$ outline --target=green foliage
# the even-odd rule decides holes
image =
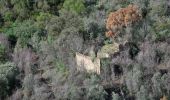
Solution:
[[[167,10],[168,6],[168,1],[164,0],[165,1],[159,0],[150,0],[149,5],[150,3],[149,7],[151,8],[150,15],[151,13],[152,17],[157,16],[162,16],[166,15],[166,13],[168,9]]]
[[[83,26],[83,21],[81,17],[82,16],[80,16],[77,14],[73,12],[69,12],[65,10],[62,10],[58,13],[60,13],[60,18],[63,18],[64,22],[64,28],[62,29],[64,29],[68,28],[73,27],[80,31],[81,29],[82,31],[84,27]]]
[[[135,93],[139,90],[141,85],[142,85],[142,77],[143,75],[142,70],[141,66],[142,68],[142,66],[138,64],[135,64],[132,69],[128,71],[126,78],[128,78],[126,80],[126,84],[128,89],[130,92],[131,93]]]
[[[66,48],[64,49],[69,49],[70,54],[71,53],[74,53],[81,50],[83,44],[83,40],[80,34],[79,35],[79,31],[75,28],[73,27],[69,27],[71,28],[65,29],[61,32],[60,39],[58,39],[60,45],[64,45],[62,46]]]
[[[160,96],[162,94],[161,87],[161,74],[159,73],[155,73],[153,77],[152,78],[153,85],[155,93],[154,91],[154,93],[158,96]]]
[[[22,20],[23,20],[29,17],[30,13],[30,11],[32,8],[31,7],[33,6],[32,3],[29,2],[32,0],[12,0],[11,3],[15,6],[13,8],[17,15],[17,19]]]
[[[15,78],[18,73],[17,69],[13,63],[9,62],[8,62],[4,64],[0,64],[0,99],[2,99],[7,96],[10,92],[10,89],[14,88],[15,82],[14,83],[15,79]]]
[[[83,44],[83,39],[81,35],[78,30],[79,29],[77,29],[74,27],[69,27],[71,28],[63,29],[59,36],[53,38],[52,42],[51,39],[49,39],[54,46],[56,52],[57,58],[63,61],[64,61],[64,62],[67,68],[68,67],[75,66],[75,64],[73,60],[75,59],[74,55],[76,51],[77,52],[81,51]]]
[[[48,2],[47,0],[39,0],[35,3],[37,4],[36,8],[41,11],[46,12],[50,9],[50,5],[49,7]]]
[[[148,92],[146,88],[147,87],[141,86],[140,89],[137,94],[137,100],[150,100],[149,97]]]
[[[87,93],[88,91],[87,96],[88,100],[105,100],[105,97],[107,94],[104,90],[102,86],[98,85],[96,85],[88,87]]]
[[[169,37],[170,37],[170,28],[169,30],[170,24],[170,18],[168,17],[162,17],[158,18],[156,22],[155,22],[153,26],[155,30],[154,33],[155,31],[156,39],[160,39],[164,38],[162,39]]]
[[[8,93],[8,82],[6,78],[4,76],[0,75],[0,98],[2,99],[6,97]]]
[[[168,83],[169,78],[168,75],[170,74],[164,74],[162,77],[161,73],[157,72],[157,74],[156,72],[152,78],[153,87],[154,93],[153,95],[158,98],[163,95],[168,94],[169,96],[169,92]]]
[[[63,62],[59,60],[58,59],[55,63],[57,64],[55,64],[57,72],[61,72],[64,76],[68,76],[68,70]]]
[[[119,96],[119,95],[114,92],[112,92],[112,100],[121,100]]]
[[[14,21],[15,17],[15,14],[13,10],[8,10],[4,13],[4,17],[3,17],[6,22],[10,21]]]
[[[8,35],[9,36],[11,35],[17,37],[19,42],[23,48],[23,46],[27,46],[26,45],[29,41],[29,40],[35,32],[39,31],[35,25],[33,21],[29,20],[27,20],[23,22],[17,22],[13,23],[10,27],[5,29],[4,33]]]
[[[32,14],[39,12],[48,12],[50,13],[57,14],[59,9],[61,9],[62,5],[64,1],[65,0],[36,0],[38,1],[32,0],[1,0],[0,3],[0,11],[4,17],[5,20],[11,21],[15,21],[15,19],[19,20],[23,20],[27,19],[32,16]]]
[[[80,88],[73,85],[70,85],[70,88],[68,92],[68,98],[71,100],[78,100],[82,99],[83,92]]]
[[[103,86],[102,86],[99,84],[100,80],[96,75],[91,75],[89,79],[85,80],[86,92],[86,96],[87,100],[105,100],[105,98],[107,95],[106,91],[104,90]]]
[[[65,0],[63,6],[63,8],[69,11],[76,12],[76,13],[80,13],[84,12],[85,8],[84,4],[84,0]]]
[[[25,76],[23,84],[24,92],[24,98],[27,98],[28,99],[30,94],[33,92],[33,87],[34,89],[33,85],[34,87],[34,79],[32,74],[28,74],[30,75]]]
[[[49,35],[54,36],[55,36],[59,35],[62,30],[64,27],[64,21],[65,23],[64,18],[56,17],[54,17],[52,18],[51,19],[47,25],[47,30],[49,34]]]
[[[1,14],[0,15],[0,28],[3,26],[4,22],[4,20]]]
[[[38,11],[49,12],[53,14],[57,14],[59,9],[63,8],[62,7],[62,3],[63,5],[64,0],[39,0],[35,2],[36,8]]]
[[[4,62],[5,60],[6,55],[5,57],[6,54],[5,48],[1,43],[0,45],[0,63]]]
[[[86,6],[90,7],[94,7],[92,5],[98,4],[96,3],[100,0],[84,0],[85,2],[85,6],[88,7]]]
[[[49,13],[40,12],[38,16],[36,16],[36,19],[37,23],[36,23],[38,27],[42,28],[46,28],[45,27],[47,23],[50,19],[50,18],[53,16]]]
[[[51,19],[48,23],[46,27],[49,34],[49,35],[54,36],[58,36],[61,32],[63,30],[71,27],[76,28],[79,32],[79,30],[83,30],[83,22],[81,18],[75,13],[69,12],[65,10],[61,10],[60,12],[60,16],[59,17],[55,16],[51,18]]]
[[[102,36],[105,30],[104,23],[104,21],[101,21],[104,19],[99,19],[100,21],[99,23],[96,19],[89,17],[91,18],[85,18],[83,19],[84,23],[84,32],[85,30],[84,37],[85,39],[92,40],[100,36],[101,34]]]

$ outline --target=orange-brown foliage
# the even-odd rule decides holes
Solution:
[[[109,31],[105,33],[106,37],[115,37],[116,35],[117,34],[111,31]]]
[[[111,32],[110,32],[111,31],[114,29],[115,30],[121,29],[122,27],[127,26],[132,23],[137,21],[141,19],[141,15],[139,11],[138,6],[134,5],[129,5],[128,7],[124,8],[122,8],[114,12],[111,12],[108,17],[106,24],[106,29],[109,30],[109,32],[107,32],[106,32],[107,34],[106,35],[110,34],[108,35],[112,36],[115,34],[110,35]],[[116,32],[112,32],[113,33],[117,32],[115,31]]]

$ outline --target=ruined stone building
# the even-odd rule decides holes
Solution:
[[[120,66],[111,64],[111,59],[109,58],[101,58],[97,57],[93,59],[92,57],[88,56],[78,53],[76,53],[76,57],[75,58],[77,65],[77,70],[80,71],[84,71],[88,73],[94,73],[98,74],[101,78],[102,79],[102,83],[103,85],[118,84],[122,84],[123,82],[123,70]]]
[[[90,56],[86,56],[82,54],[78,53],[76,53],[76,60],[77,66],[77,70],[82,71],[86,71],[90,73],[90,72],[94,72],[95,73],[100,74],[100,60],[101,59],[97,58],[92,59]]]

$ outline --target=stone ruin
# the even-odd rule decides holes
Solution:
[[[100,74],[100,58],[96,58],[92,59],[92,57],[83,55],[84,54],[76,53],[76,58],[77,70],[81,71],[85,71],[84,70],[90,73],[90,72],[94,72],[95,73]]]

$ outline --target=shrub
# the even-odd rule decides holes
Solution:
[[[85,17],[83,18],[84,26],[84,31],[83,36],[84,40],[93,40],[97,38],[102,39],[106,38],[105,37],[103,33],[105,32],[106,28],[105,29],[105,24],[106,12],[103,10],[100,11],[96,9],[93,9],[94,11],[90,13],[91,12],[87,13],[89,17]]]
[[[121,28],[122,30],[122,27],[126,26],[126,27],[133,23],[138,21],[141,20],[141,15],[139,11],[139,7],[135,5],[129,5],[128,7],[124,8],[122,8],[118,10],[115,12],[110,13],[108,17],[106,25],[106,29],[113,32],[111,36],[115,37],[115,35],[116,35],[118,34],[114,34],[120,31]]]
[[[87,99],[90,100],[105,100],[105,97],[107,94],[104,90],[102,86],[98,85],[93,85],[89,87],[88,86],[87,93]]]
[[[65,23],[65,22],[64,18],[56,17],[55,17],[51,18],[51,19],[46,26],[47,28],[47,30],[50,36],[58,36],[64,27]]]
[[[81,13],[85,10],[84,1],[85,0],[65,0],[63,6],[63,8],[69,11],[76,12],[77,13]]]
[[[76,28],[78,31],[83,30],[83,22],[81,18],[75,13],[69,12],[65,10],[61,10],[60,12],[60,16],[58,17],[55,16],[51,18],[51,19],[47,25],[46,27],[49,34],[49,35],[54,36],[58,36],[61,32],[62,30],[72,27]]]
[[[15,18],[14,10],[13,12],[12,7],[11,0],[1,0],[0,3],[0,13],[1,13],[4,20],[5,21],[13,21],[14,16]]]
[[[20,48],[16,47],[13,54],[13,60],[17,66],[19,70],[22,74],[28,75],[35,72],[36,66],[35,66],[37,59],[38,56],[37,56],[35,52],[34,53],[31,49],[25,48]]]
[[[141,85],[140,89],[137,94],[137,100],[150,100],[149,97],[148,92],[146,87],[142,86]]]
[[[14,92],[16,93],[11,94],[13,95],[9,97],[9,100],[22,100],[23,96],[22,90],[20,89],[19,89]]]
[[[7,10],[4,14],[4,18],[3,16],[4,20],[4,21],[8,22],[9,21],[14,21],[15,17],[14,11],[10,10]]]
[[[99,1],[97,0],[83,0],[85,1],[85,5],[88,6],[92,6],[92,5],[97,3]]]
[[[6,78],[4,76],[0,75],[0,98],[3,99],[8,95],[8,90],[9,86],[8,88],[8,82]]]
[[[56,62],[56,68],[57,72],[59,72],[65,76],[66,78],[68,75],[68,69],[67,68],[62,61],[58,60]]]
[[[149,5],[149,6],[151,9],[150,13],[153,18],[155,18],[155,16],[164,16],[166,13],[168,9],[167,10],[168,6],[168,1],[164,0],[166,1],[156,0],[157,1],[153,0],[150,0]]]
[[[58,39],[54,41],[54,48],[55,48],[58,59],[62,60],[66,66],[66,67],[70,67],[71,68],[73,66],[75,66],[74,56],[75,52],[80,52],[82,50],[83,44],[83,40],[82,36],[81,36],[76,28],[72,27],[71,27],[67,29],[64,29],[58,37]]]
[[[82,96],[84,93],[81,88],[78,87],[73,85],[70,85],[70,87],[68,93],[68,98],[71,100],[79,100],[83,98]]]
[[[0,15],[0,28],[3,26],[4,22],[4,20],[1,14]]]
[[[85,81],[84,79],[84,84],[86,87],[86,95],[85,96],[87,100],[105,100],[105,98],[107,95],[106,91],[104,90],[103,86],[102,86],[98,84],[100,81],[100,79],[95,75],[91,75],[89,79],[88,77]]]
[[[140,87],[142,84],[142,78],[143,74],[141,68],[142,66],[137,64],[135,65],[134,65],[132,70],[131,71],[129,70],[126,77],[127,79],[126,78],[126,83],[127,87],[131,94],[132,93],[137,93],[135,92],[139,91]]]
[[[84,21],[84,26],[85,30],[84,37],[86,39],[93,40],[93,39],[98,37],[100,33],[102,33],[103,30],[101,29],[103,28],[98,25],[100,23],[96,21],[93,20],[95,19],[89,18],[85,18]]]
[[[36,16],[36,19],[37,23],[36,23],[38,27],[43,28],[45,28],[45,26],[48,22],[52,16],[50,13],[46,13],[40,12],[38,16]]]
[[[169,73],[168,74],[164,74],[162,77],[161,73],[157,72],[153,75],[153,76],[151,80],[152,80],[153,86],[152,86],[154,93],[153,91],[153,95],[157,98],[159,98],[164,95],[167,94],[169,95],[169,91],[170,89],[168,85],[169,75],[168,77]]]
[[[16,88],[15,87],[15,81],[17,74],[18,76],[18,71],[14,64],[10,62],[8,62],[4,64],[0,64],[0,98],[2,99],[11,93],[12,93],[12,89]]]
[[[170,24],[170,18],[168,17],[161,17],[157,19],[159,20],[155,22],[153,26],[154,26],[155,32],[154,30],[156,37],[156,39],[164,39],[170,37],[170,28],[169,30]]]
[[[12,0],[11,3],[13,6],[14,13],[15,11],[17,15],[17,19],[20,20],[24,20],[29,17],[30,13],[30,10],[33,9],[33,3],[31,3],[31,0],[25,0],[27,1],[19,0]]]
[[[163,93],[161,87],[161,74],[158,72],[154,74],[152,78],[153,87],[154,93],[155,96],[160,97],[162,94]]]
[[[4,33],[8,35],[8,36],[12,35],[17,37],[19,41],[19,44],[22,46],[26,46],[26,45],[29,41],[33,34],[38,31],[38,28],[37,28],[32,20],[26,20],[23,22],[16,22],[14,23],[9,27],[5,29]]]
[[[5,48],[1,43],[0,46],[0,63],[4,62],[6,57],[6,52]]]
[[[62,8],[62,3],[63,5],[64,0],[37,0],[39,1],[35,1],[34,5],[37,5],[33,7],[36,7],[34,9],[39,11],[53,13],[54,14],[58,14],[58,10]]]
[[[119,95],[114,92],[112,92],[112,100],[121,100]]]
[[[30,98],[30,97],[32,93],[34,88],[33,89],[34,83],[34,78],[32,74],[27,75],[24,79],[23,85],[24,91],[23,89],[24,93],[24,98],[26,99]]]

